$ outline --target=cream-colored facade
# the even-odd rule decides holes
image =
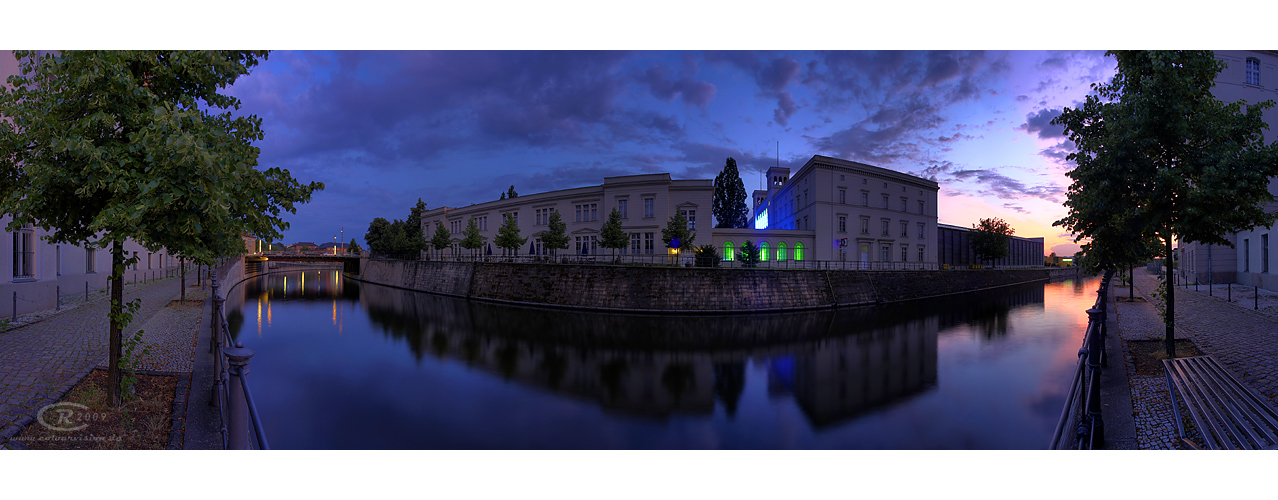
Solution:
[[[1182,276],[1190,282],[1213,283],[1235,282],[1246,285],[1253,285],[1272,290],[1278,290],[1278,243],[1273,241],[1278,235],[1278,224],[1265,227],[1259,227],[1229,235],[1226,238],[1234,244],[1234,249],[1221,245],[1207,245],[1196,243],[1181,244],[1177,253]],[[1215,51],[1216,58],[1226,63],[1226,67],[1217,76],[1211,93],[1223,102],[1235,102],[1241,100],[1252,103],[1268,100],[1278,101],[1278,51]],[[1270,127],[1263,132],[1265,143],[1271,144],[1278,140],[1278,108],[1270,108],[1264,112],[1263,119]],[[1268,190],[1272,196],[1278,197],[1278,177],[1270,179]],[[1278,212],[1278,202],[1271,201],[1264,206],[1268,213]]]
[[[30,227],[14,232],[5,232],[4,237],[8,251],[0,252],[0,269],[4,276],[0,283],[0,317],[9,317],[14,314],[14,303],[17,315],[56,308],[57,298],[84,294],[86,286],[91,290],[106,289],[111,269],[111,258],[109,249],[94,250],[75,245],[51,243],[42,238],[50,233],[38,228]],[[153,253],[134,241],[126,241],[123,248],[127,256],[137,255],[139,259],[125,271],[123,278],[127,283],[164,277],[168,269],[175,268],[180,264],[164,248]],[[13,218],[6,215],[0,218],[0,227],[5,227]]]

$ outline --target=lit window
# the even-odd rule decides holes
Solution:
[[[1250,58],[1246,60],[1246,83],[1250,85],[1261,85],[1260,76],[1260,64],[1258,60]]]
[[[728,261],[734,261],[734,244],[730,241],[725,241],[723,248],[723,260]]]
[[[804,257],[803,254],[804,247],[802,243],[796,243],[794,250],[794,260],[799,261],[803,260]]]
[[[783,261],[787,260],[787,245],[783,242],[778,244],[777,251],[777,261]]]
[[[681,213],[687,221],[688,229],[691,230],[695,230],[695,210],[682,210]]]
[[[769,248],[768,243],[764,242],[760,244],[759,250],[760,260],[765,261],[769,260],[768,257],[768,250]]]

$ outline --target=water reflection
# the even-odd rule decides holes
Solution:
[[[589,423],[630,429],[630,421],[682,422],[681,418],[710,419],[721,413],[726,422],[757,419],[758,403],[748,403],[751,385],[763,389],[768,405],[794,405],[812,431],[849,428],[845,424],[937,391],[939,339],[945,332],[969,329],[988,342],[1016,334],[1018,315],[1043,313],[1044,284],[1032,284],[954,297],[885,306],[779,314],[746,314],[703,316],[667,316],[612,314],[509,306],[412,292],[343,279],[336,270],[273,274],[252,279],[232,293],[229,301],[246,305],[258,317],[248,326],[239,307],[227,316],[235,336],[252,329],[266,343],[272,332],[303,321],[284,312],[302,306],[313,330],[317,313],[338,337],[345,331],[374,333],[409,354],[408,361],[420,369],[456,363],[506,384],[590,405],[622,420]],[[364,401],[379,390],[366,383],[348,394],[329,387],[331,411],[346,411],[349,404],[404,405],[404,421],[445,418],[428,412],[457,412],[458,408],[413,401]],[[344,360],[375,348],[342,340],[341,347],[323,347],[323,338],[309,335],[287,342],[291,370],[314,369],[315,361],[304,361],[309,349],[340,349]],[[494,429],[462,429],[459,433],[486,437],[460,438],[451,447],[475,447],[521,416],[485,414],[480,420],[462,425]],[[533,447],[632,447],[636,444],[601,444],[565,434]],[[510,399],[477,382],[466,383],[474,404],[482,406],[489,398]],[[403,380],[387,380],[388,388],[412,384],[450,384],[450,380],[407,374]],[[383,445],[371,437],[347,448],[438,446],[439,437],[417,445]],[[372,365],[343,365],[342,377],[361,380],[360,369],[375,373]],[[405,425],[403,433],[438,432]],[[292,373],[290,379],[308,379],[306,373]],[[378,371],[392,361],[379,357]],[[299,418],[321,418],[313,410]],[[678,442],[668,447],[700,447]],[[521,408],[517,411],[537,413],[536,408]],[[342,419],[368,418],[351,414]]]

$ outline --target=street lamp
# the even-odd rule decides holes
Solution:
[[[334,239],[335,243],[333,249],[334,255],[338,254],[337,253],[337,236],[334,236]]]

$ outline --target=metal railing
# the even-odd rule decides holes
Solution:
[[[215,370],[214,401],[221,418],[220,431],[224,449],[256,449],[270,450],[246,377],[249,372],[248,365],[254,351],[233,340],[230,334],[223,307],[225,299],[219,295],[219,285],[215,275],[210,277],[212,308],[212,340],[210,348],[214,356]]]
[[[1104,445],[1103,419],[1101,414],[1100,387],[1101,368],[1106,367],[1108,361],[1104,345],[1107,334],[1107,297],[1114,270],[1107,270],[1098,289],[1096,303],[1087,312],[1089,318],[1083,343],[1078,352],[1079,359],[1065,404],[1048,449],[1101,449]],[[1076,422],[1073,435],[1067,435],[1065,431],[1070,422]]]
[[[373,256],[378,259],[399,260],[420,260],[450,262],[482,262],[527,264],[550,263],[593,265],[688,267],[697,267],[694,254],[690,252],[679,255],[661,253],[647,254],[600,254],[585,255],[568,252],[554,256],[544,255],[503,255],[499,253],[468,255],[445,255],[431,254],[422,259],[408,258],[396,258],[401,256]],[[759,269],[857,270],[868,271],[906,271],[950,269],[965,270],[972,266],[950,266],[932,262],[828,260],[794,259],[792,252],[784,259],[779,259],[772,253],[769,259],[756,262],[752,268]],[[741,259],[719,260],[717,268],[742,268],[747,267]],[[1026,266],[1000,266],[996,268],[986,267],[984,269],[1044,269],[1041,265]]]

